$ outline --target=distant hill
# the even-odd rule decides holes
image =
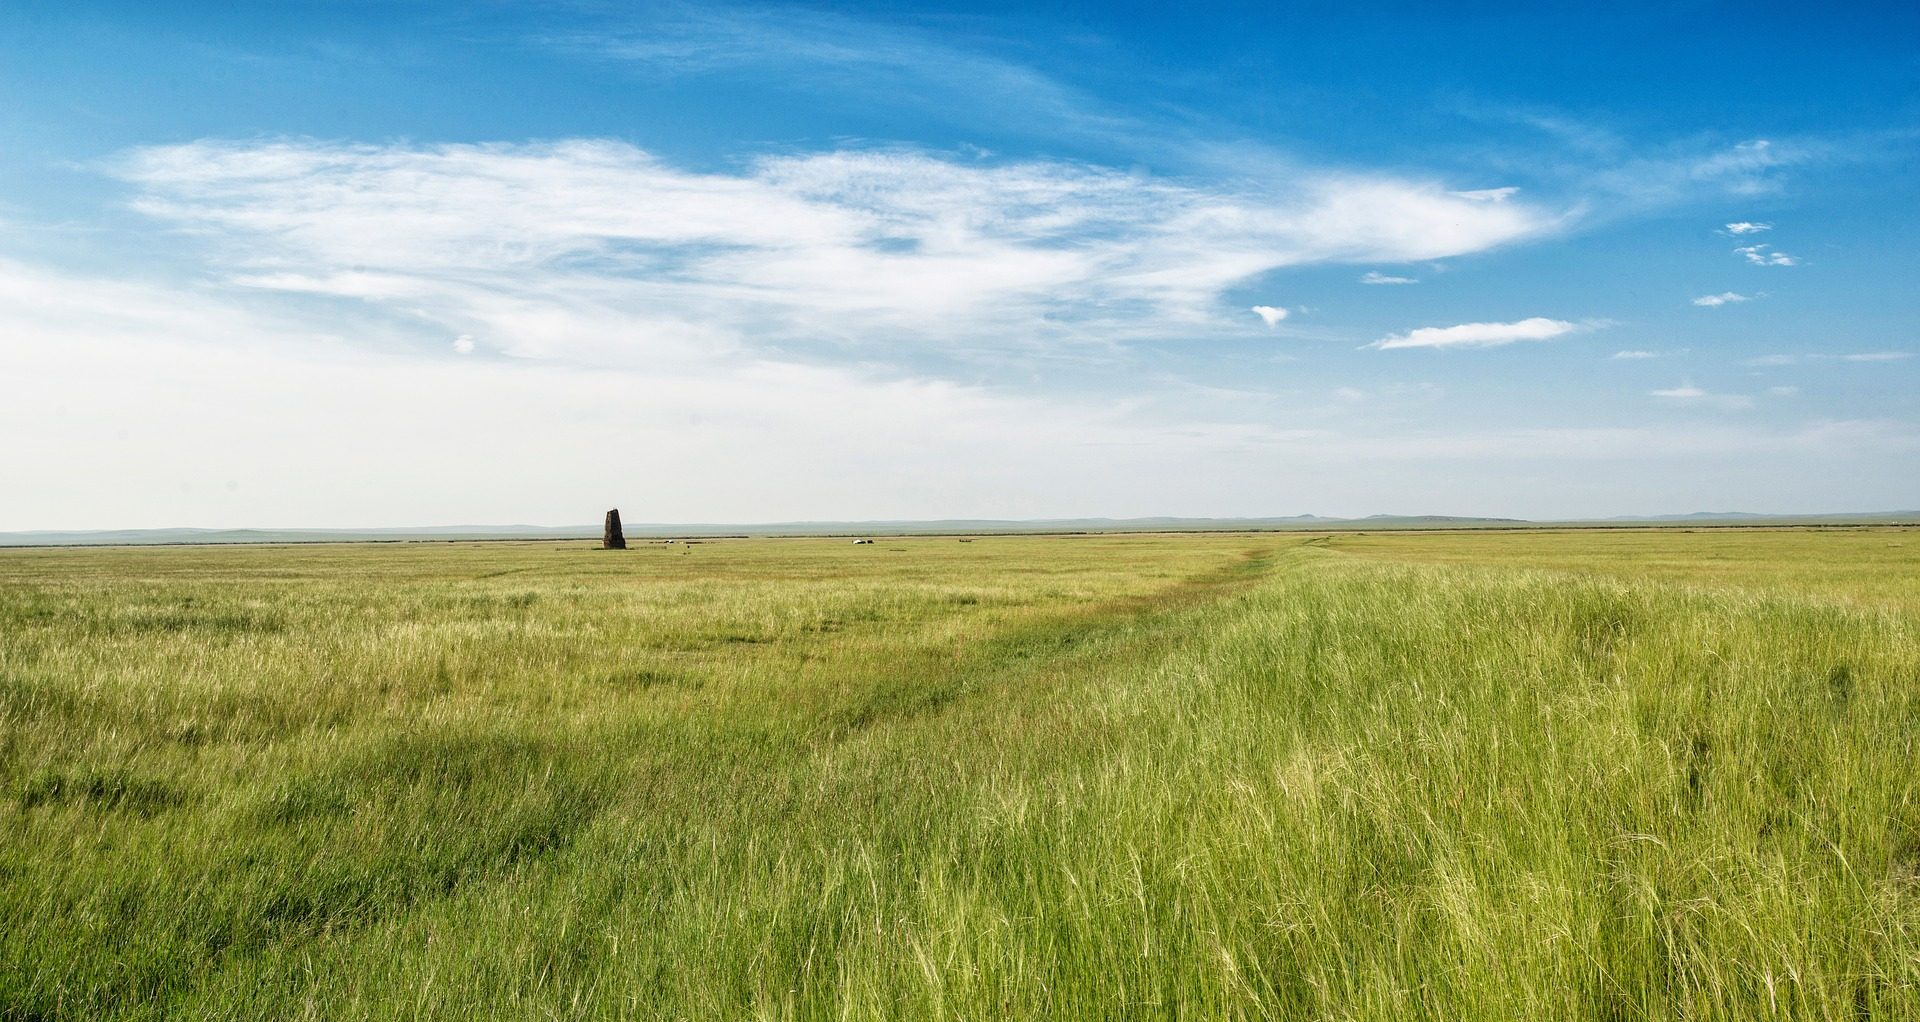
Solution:
[[[1593,520],[1537,521],[1507,518],[1384,514],[1348,519],[1310,515],[1233,518],[1154,517],[1010,520],[975,519],[844,522],[786,522],[751,524],[627,524],[624,531],[630,538],[651,539],[768,536],[945,535],[1218,531],[1308,531],[1553,528],[1620,528],[1674,526],[1832,526],[1886,524],[1920,524],[1920,510],[1812,515],[1774,515],[1746,512],[1701,512],[1662,516],[1624,516]],[[595,540],[602,534],[599,525],[561,526],[510,525],[413,527],[365,529],[199,529],[193,528],[0,532],[0,546],[253,544],[356,542],[438,542],[500,540]]]
[[[1417,527],[1439,527],[1444,528],[1459,527],[1529,525],[1540,524],[1521,519],[1503,518],[1484,518],[1429,515],[1404,516],[1377,514],[1360,519],[1348,520],[1344,524],[1400,528]]]
[[[1615,516],[1604,520],[1633,522],[1638,521],[1673,521],[1766,519],[1774,516],[1758,513],[1730,511],[1726,512],[1697,512],[1679,515],[1659,516]]]

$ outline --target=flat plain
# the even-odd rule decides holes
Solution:
[[[578,542],[0,550],[0,1019],[509,1018],[1914,1019],[1920,1008],[1920,531],[1723,529],[1305,535],[1277,534],[725,541],[602,552]]]

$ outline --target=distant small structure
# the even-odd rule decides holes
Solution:
[[[603,549],[614,550],[626,550],[626,543],[622,528],[620,513],[617,508],[609,510],[606,514],[603,531]]]
[[[857,538],[852,540],[853,545],[870,545],[874,543],[874,540],[867,538]]]

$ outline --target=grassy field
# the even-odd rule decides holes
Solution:
[[[1920,532],[1739,531],[1305,535],[743,541],[603,553],[577,543],[0,551],[0,1018],[1373,1019],[1920,1019]]]

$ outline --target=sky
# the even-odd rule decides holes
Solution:
[[[17,0],[0,6],[0,530],[594,523],[611,506],[632,523],[977,518],[1439,514],[1562,519],[1717,510],[1817,513],[1920,508],[1920,44],[1920,6],[1904,4],[900,4],[534,3],[70,4]]]

